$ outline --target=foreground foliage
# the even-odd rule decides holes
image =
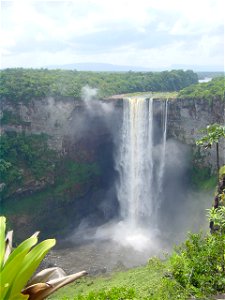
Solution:
[[[94,299],[102,300],[111,299],[109,300],[118,299],[123,299],[130,300],[135,299],[136,295],[135,290],[131,288],[121,287],[122,288],[113,287],[112,289],[106,290],[101,290],[98,292],[89,292],[88,295],[84,296],[85,295],[79,295],[73,299],[76,300],[96,300]],[[70,300],[70,298],[66,298],[63,298],[63,300]]]
[[[12,231],[8,232],[5,237],[6,221],[5,217],[1,216],[0,219],[0,295],[2,300],[22,300],[26,299],[33,300],[41,300],[45,298],[61,287],[79,278],[87,273],[84,271],[71,275],[66,276],[65,272],[59,268],[49,268],[42,271],[32,277],[33,274],[47,253],[56,243],[55,239],[49,239],[43,241],[37,245],[38,239],[37,240],[38,232],[33,235],[29,238],[21,243],[17,248],[13,249],[12,246]]]
[[[182,245],[177,248],[170,258],[171,270],[173,276],[182,287],[190,291],[190,293],[198,297],[203,297],[206,295],[214,294],[218,292],[225,292],[225,209],[224,205],[219,207],[210,209],[208,215],[209,221],[212,221],[217,228],[213,234],[204,235],[201,233],[194,234],[190,233],[188,238]]]
[[[76,285],[71,284],[69,287],[66,287],[54,295],[50,297],[50,299],[61,300],[121,300],[129,299],[138,300],[136,299],[145,300],[164,300],[187,299],[190,295],[172,276],[169,272],[167,261],[163,261],[153,256],[145,267],[139,267],[122,272],[118,272],[102,277],[89,277],[79,280]]]
[[[217,292],[223,292],[225,285],[224,258],[225,252],[225,247],[224,236],[217,235],[215,236],[208,235],[204,237],[200,234],[190,234],[188,240],[174,253],[170,259],[171,263],[171,270],[174,277],[179,284],[196,296],[202,297],[205,295],[215,294]]]

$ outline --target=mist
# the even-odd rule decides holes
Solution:
[[[89,251],[97,248],[99,253],[93,253],[93,259],[99,267],[103,263],[108,271],[112,269],[119,263],[126,267],[136,266],[145,263],[149,257],[156,255],[163,257],[164,253],[170,252],[174,244],[184,240],[188,230],[195,231],[200,229],[207,230],[208,226],[207,220],[205,216],[205,209],[211,205],[212,194],[204,193],[198,193],[191,190],[190,185],[189,175],[191,160],[191,147],[182,143],[168,136],[164,145],[163,142],[163,126],[153,117],[154,129],[152,132],[153,144],[152,150],[153,170],[153,174],[152,185],[158,185],[157,173],[160,167],[163,151],[165,151],[164,156],[163,175],[161,179],[160,190],[153,187],[152,192],[156,194],[151,196],[149,201],[154,201],[153,210],[149,216],[140,214],[140,219],[144,220],[139,223],[133,222],[132,219],[124,217],[121,213],[121,200],[118,191],[118,186],[124,184],[117,165],[119,143],[121,143],[121,135],[123,124],[118,125],[118,110],[116,113],[114,103],[98,101],[97,90],[86,86],[82,91],[84,108],[78,118],[74,120],[76,127],[75,133],[80,130],[79,134],[74,136],[75,139],[80,138],[82,133],[82,138],[86,138],[96,130],[95,123],[98,124],[98,131],[103,126],[109,131],[114,143],[112,150],[114,161],[114,171],[117,177],[108,183],[108,191],[102,194],[100,204],[98,208],[102,213],[103,218],[101,223],[98,216],[92,215],[85,216],[79,226],[66,240],[79,249],[83,247]],[[161,118],[165,120],[165,116],[161,115]],[[166,113],[162,111],[161,114]]]
[[[85,86],[82,90],[82,100],[73,102],[59,101],[49,97],[45,111],[50,131],[54,128],[57,137],[62,136],[62,149],[72,160],[85,163],[100,162],[105,173],[101,176],[101,188],[93,193],[94,208],[90,202],[88,193],[86,202],[90,207],[82,214],[83,218],[79,225],[74,225],[75,229],[61,244],[71,243],[74,254],[82,247],[84,253],[92,249],[98,249],[93,258],[99,266],[103,263],[107,270],[114,268],[119,262],[128,267],[143,264],[153,255],[163,256],[163,252],[170,252],[174,244],[185,239],[187,231],[208,230],[208,224],[205,214],[205,209],[210,207],[213,197],[212,193],[198,193],[191,190],[190,183],[191,147],[176,140],[170,136],[166,135],[167,120],[166,115],[165,102],[155,106],[153,101],[143,99],[129,100],[123,100],[123,106],[116,106],[116,101],[100,100],[98,96],[98,90]],[[79,154],[93,148],[96,150],[90,155],[86,157]]]
[[[92,88],[87,85],[82,88],[81,94],[82,96],[82,100],[88,113],[90,117],[101,117],[105,122],[109,122],[110,116],[113,112],[114,110],[113,103],[108,102],[108,103],[102,102],[104,101],[99,101],[98,96],[98,89],[96,89]]]

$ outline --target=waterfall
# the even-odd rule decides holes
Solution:
[[[156,177],[157,179],[157,193],[156,195],[157,199],[157,203],[156,210],[158,210],[160,207],[161,202],[162,198],[162,192],[165,168],[166,158],[166,149],[167,129],[167,124],[168,104],[168,100],[164,101],[166,102],[162,102],[162,134],[161,151],[160,156],[158,169],[158,173]],[[157,216],[157,211],[156,213]]]
[[[117,186],[117,193],[120,206],[122,220],[132,228],[148,228],[155,225],[157,218],[157,211],[160,205],[160,197],[162,190],[166,156],[167,114],[167,101],[164,102],[163,117],[162,141],[160,147],[160,158],[158,164],[155,163],[154,154],[154,131],[153,108],[153,99],[137,98],[128,98],[123,100],[123,124],[121,130],[121,138],[116,159],[116,167],[119,173],[120,180]]]

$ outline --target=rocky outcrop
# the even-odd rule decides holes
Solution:
[[[202,137],[201,129],[205,128],[207,125],[215,123],[225,124],[225,103],[220,99],[214,99],[211,103],[203,99],[168,99],[167,102],[168,107],[167,110],[167,137],[168,139],[172,138],[184,144],[191,146],[193,151],[193,163],[201,167],[209,167],[212,171],[216,170],[216,149],[214,148],[206,150],[195,146],[196,140]],[[162,117],[162,109],[163,111],[162,99],[154,99],[154,108],[156,119],[159,119],[158,123],[160,124]],[[225,141],[221,140],[219,144],[220,152],[220,165],[225,164]]]
[[[214,123],[225,124],[225,103],[220,99],[214,99],[211,103],[203,99],[176,99],[178,100],[168,102],[168,135],[186,144],[195,145],[195,140],[203,136],[200,131],[208,125]],[[214,147],[210,150],[200,149],[201,153],[201,163],[206,166],[210,166],[213,170],[216,169],[216,152]],[[220,145],[220,165],[225,164],[225,142],[221,140]]]
[[[42,133],[46,133],[51,137],[49,140],[49,146],[54,149],[58,151],[62,151],[63,136],[66,135],[69,129],[69,124],[71,117],[74,113],[74,110],[80,107],[80,103],[73,98],[62,98],[58,101],[54,98],[50,97],[44,99],[38,100],[34,99],[27,104],[21,103],[13,104],[6,101],[3,101],[1,108],[1,114],[3,120],[5,114],[9,112],[14,116],[16,116],[18,121],[14,124],[9,120],[6,124],[2,124],[1,131],[10,131],[32,133],[37,134]]]

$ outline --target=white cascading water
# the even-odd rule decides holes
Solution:
[[[117,159],[118,168],[120,175],[120,184],[118,187],[118,197],[121,209],[121,216],[131,227],[139,226],[148,220],[152,213],[153,207],[152,193],[153,179],[153,166],[152,127],[152,98],[149,102],[141,98],[130,98],[124,99],[123,118],[123,122],[121,140],[119,151],[119,156]],[[145,200],[149,198],[149,202]]]
[[[118,197],[120,205],[122,222],[133,231],[139,228],[146,230],[157,227],[157,214],[160,204],[160,197],[162,190],[166,156],[167,113],[167,101],[165,102],[163,112],[163,126],[162,141],[160,147],[160,158],[157,164],[154,163],[154,140],[153,135],[154,131],[153,110],[153,99],[135,98],[126,98],[123,103],[123,124],[121,130],[121,139],[117,155],[116,162],[120,177],[120,181],[117,187]]]
[[[157,201],[156,208],[157,211],[160,207],[161,202],[162,198],[164,174],[165,170],[166,156],[166,149],[167,129],[167,124],[168,104],[168,100],[164,101],[166,102],[162,102],[162,130],[163,128],[162,136],[161,149],[160,158],[159,162],[158,171],[156,175],[157,182],[156,197]],[[157,218],[157,213],[156,211],[156,216]]]

